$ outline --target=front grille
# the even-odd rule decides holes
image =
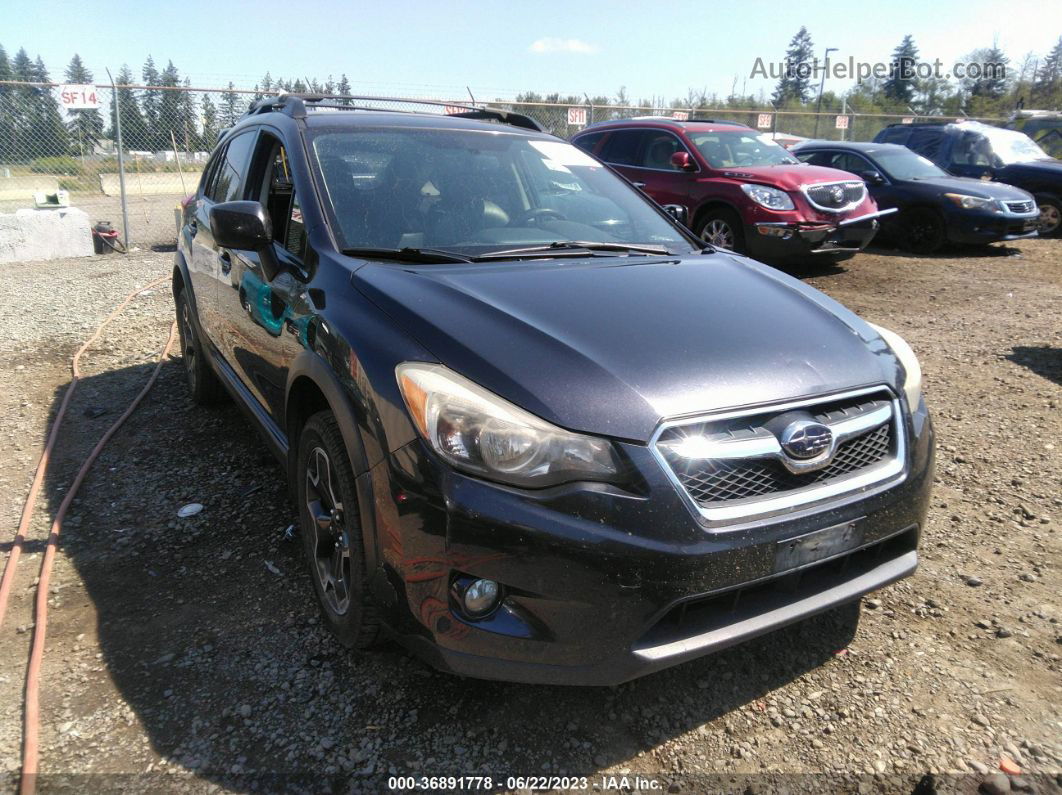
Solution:
[[[656,450],[680,487],[695,505],[709,515],[713,509],[748,504],[748,513],[756,513],[756,502],[793,495],[795,504],[812,500],[819,489],[841,483],[845,479],[882,470],[882,478],[889,476],[888,465],[898,463],[902,441],[893,398],[885,390],[798,407],[764,411],[720,420],[707,419],[672,425],[661,432],[656,441]],[[872,414],[881,418],[876,425],[854,432],[837,442],[827,464],[811,471],[795,472],[791,468],[800,468],[800,462],[787,456],[776,441],[783,428],[794,420],[807,419],[839,429],[851,421]],[[691,457],[681,454],[681,444],[695,437],[724,442],[754,439],[766,440],[767,448],[745,457]]]
[[[1011,201],[1005,203],[1008,210],[1014,213],[1029,213],[1034,209],[1034,205],[1033,201],[1029,200],[1027,201]]]
[[[864,200],[866,193],[865,183],[858,181],[847,181],[849,182],[826,183],[808,186],[804,188],[805,194],[815,208],[835,212],[850,208],[859,204]]]

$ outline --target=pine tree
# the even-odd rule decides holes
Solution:
[[[160,114],[161,92],[154,88],[148,88],[142,92],[141,105],[143,116],[149,135],[133,148],[150,150],[154,148],[156,134],[158,129]],[[150,54],[141,70],[143,85],[153,87],[160,85],[160,75]],[[130,138],[130,147],[134,142]]]
[[[50,88],[35,86],[20,86],[15,89],[15,114],[12,125],[14,151],[19,160],[64,155],[67,150],[67,134],[58,104]],[[26,82],[50,82],[49,74],[42,60],[31,61],[23,47],[16,55],[11,67],[15,80]]]
[[[202,148],[202,143],[198,134],[197,112],[195,94],[190,90],[191,84],[189,78],[185,78],[182,91],[177,92],[179,97],[178,108],[180,129],[176,136],[179,144],[183,143],[184,151],[189,152]]]
[[[0,84],[0,161],[10,161],[15,159],[14,144],[14,121],[17,115],[13,87]],[[0,45],[0,81],[7,81],[15,79],[9,59],[2,45]]]
[[[113,104],[111,127],[108,136],[117,143],[117,133],[115,125],[114,112],[119,113],[122,127],[123,148],[127,151],[131,150],[142,149],[149,138],[148,130],[134,91],[127,87],[133,83],[133,75],[128,65],[123,65],[116,78],[117,94],[116,100]]]
[[[1044,107],[1055,107],[1062,103],[1062,38],[1061,36],[1037,71],[1032,84],[1031,98],[1036,105]]]
[[[906,108],[912,101],[915,93],[915,75],[913,70],[918,58],[918,50],[912,37],[909,33],[903,39],[899,46],[893,52],[890,67],[890,76],[885,80],[883,91],[886,98],[896,103],[901,104]]]
[[[781,106],[794,100],[804,103],[810,99],[814,63],[813,42],[806,28],[802,26],[790,42],[785,58],[785,71],[779,80],[772,98],[775,105]]]
[[[170,60],[159,76],[158,84],[163,90],[159,92],[158,117],[157,125],[153,131],[153,149],[157,151],[170,150],[178,136],[183,137],[182,121],[180,111],[180,92],[173,90],[180,86],[180,80],[178,70]]]
[[[346,98],[351,96],[352,93],[350,84],[345,73],[341,75],[335,91],[344,99],[339,100],[340,104],[347,105],[351,105],[351,100]]]
[[[209,151],[213,149],[217,143],[219,132],[219,122],[217,109],[209,94],[204,94],[201,102],[203,130],[202,135],[202,142],[203,148]]]
[[[967,85],[971,98],[997,99],[1007,94],[1008,82],[1006,74],[1006,66],[1010,61],[996,45],[989,48],[975,51],[967,59],[968,63],[977,63],[981,70],[980,76],[967,80]]]
[[[94,109],[70,110],[70,119],[66,124],[70,139],[71,153],[80,155],[91,154],[95,145],[102,138],[104,123],[100,110]],[[91,84],[94,76],[84,65],[79,55],[75,53],[64,73],[66,82],[74,84]]]
[[[219,117],[221,125],[225,128],[233,126],[239,118],[241,114],[239,107],[239,96],[234,90],[234,83],[230,81],[226,91],[222,94]]]

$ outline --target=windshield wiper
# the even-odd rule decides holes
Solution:
[[[343,249],[341,253],[353,257],[372,259],[385,259],[415,263],[472,263],[473,259],[456,253],[439,249],[406,247],[402,248],[372,248],[364,247]]]
[[[599,251],[622,252],[652,255],[673,255],[666,247],[642,244],[629,244],[591,241],[557,241],[548,244],[496,251],[477,256],[477,260],[520,256],[527,255],[552,254],[576,255],[584,251],[590,252]]]

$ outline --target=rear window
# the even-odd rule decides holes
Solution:
[[[944,139],[944,129],[920,129],[913,131],[906,145],[915,152],[931,160],[935,160],[940,152],[941,144]]]
[[[597,133],[592,133],[584,135],[573,141],[574,144],[585,151],[592,152],[597,145],[604,136],[605,132],[601,132]]]
[[[638,164],[638,156],[641,143],[646,133],[640,130],[620,130],[612,132],[602,152],[602,159],[609,163],[620,165],[627,165],[634,166]]]
[[[904,145],[909,137],[911,130],[906,127],[890,127],[882,130],[875,138],[875,142],[882,143],[891,143]]]

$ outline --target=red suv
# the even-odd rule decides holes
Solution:
[[[572,137],[573,143],[610,165],[687,224],[699,237],[716,246],[776,262],[812,254],[841,259],[866,247],[878,229],[878,217],[896,210],[879,211],[864,182],[847,172],[802,163],[766,135],[739,123],[715,121],[678,121],[665,118],[647,117],[595,124]]]

